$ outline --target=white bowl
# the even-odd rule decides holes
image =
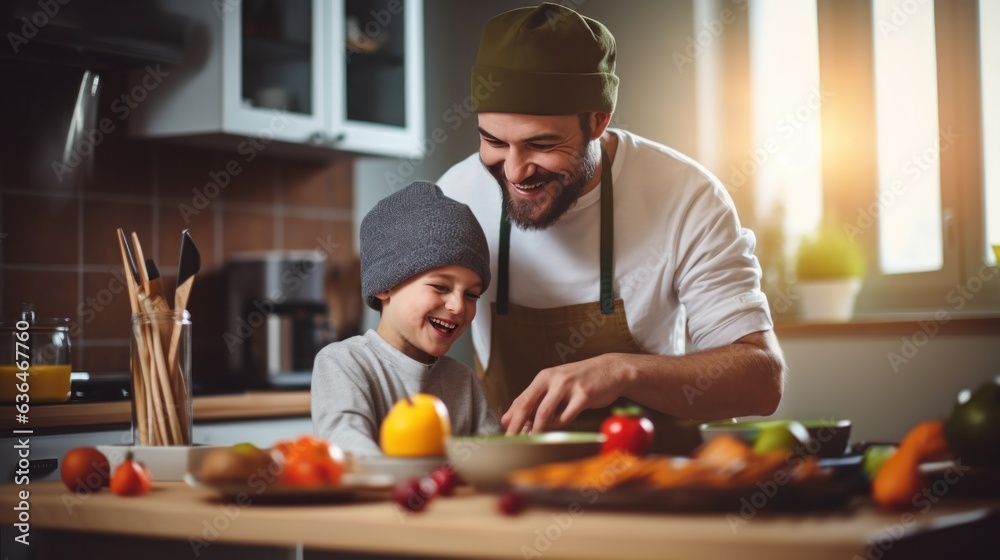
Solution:
[[[413,477],[422,477],[429,474],[446,463],[446,456],[401,458],[382,456],[375,457],[355,456],[351,465],[352,472],[369,475],[384,475],[391,476],[394,481],[399,481]]]
[[[497,490],[505,484],[508,475],[514,471],[547,463],[577,460],[598,454],[605,438],[602,434],[587,432],[548,432],[539,434],[450,437],[446,442],[446,451],[449,462],[466,482],[483,491]]]

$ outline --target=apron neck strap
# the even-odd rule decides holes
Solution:
[[[602,142],[601,144],[602,170],[601,183],[600,234],[600,304],[602,313],[608,315],[614,313],[613,292],[613,192],[611,163]],[[499,315],[506,315],[509,308],[509,259],[511,224],[508,218],[507,204],[503,203],[501,211],[500,224],[496,310]]]

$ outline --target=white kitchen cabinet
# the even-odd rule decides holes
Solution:
[[[147,68],[134,73],[128,93],[131,98],[130,132],[137,137],[168,138],[199,144],[234,148],[249,157],[267,149],[276,140],[284,152],[297,145],[304,154],[334,150],[408,157],[418,152],[424,133],[422,0],[163,0],[161,9],[185,15],[195,21],[195,30],[184,61],[176,66],[161,68],[151,80]]]

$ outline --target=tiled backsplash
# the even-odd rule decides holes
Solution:
[[[38,190],[10,184],[0,184],[0,316],[4,321],[17,318],[23,302],[32,302],[39,317],[70,317],[73,325],[72,354],[74,371],[127,371],[129,352],[129,302],[123,288],[116,228],[137,232],[147,258],[155,259],[169,294],[173,292],[182,230],[189,229],[202,255],[202,272],[196,279],[189,308],[192,314],[195,360],[199,368],[224,367],[220,272],[227,258],[242,251],[318,249],[321,240],[335,245],[329,264],[346,264],[352,261],[352,160],[347,154],[322,163],[261,156],[243,166],[223,189],[205,188],[211,181],[210,173],[223,172],[231,153],[111,136],[101,147],[90,177],[70,191]]]

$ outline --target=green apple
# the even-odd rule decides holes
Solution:
[[[885,462],[896,453],[897,447],[893,445],[873,445],[865,450],[862,461],[862,468],[869,480],[873,480],[881,469]]]
[[[801,423],[793,420],[771,423],[762,427],[754,442],[753,451],[760,454],[778,450],[787,451],[793,451],[801,446],[806,448],[810,441],[809,433]]]

